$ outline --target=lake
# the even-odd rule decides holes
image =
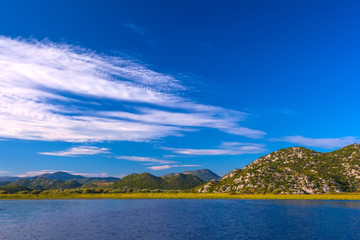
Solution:
[[[158,240],[165,239],[277,239],[360,239],[360,201],[329,201],[307,200],[183,200],[179,199],[167,200],[148,199],[144,200],[34,200],[12,201],[0,201],[0,239],[14,239],[18,240],[25,239],[154,239]]]

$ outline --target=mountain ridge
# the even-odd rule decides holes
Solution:
[[[212,171],[208,169],[201,169],[197,170],[189,171],[189,170],[182,172],[182,174],[191,175],[193,175],[207,182],[213,179],[218,180],[221,178],[221,177]],[[169,173],[160,177],[167,177],[172,176],[178,173]]]

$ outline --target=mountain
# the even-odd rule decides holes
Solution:
[[[19,177],[15,177],[7,176],[3,176],[1,177],[0,178],[0,182],[13,182],[21,178]]]
[[[41,189],[45,190],[54,189],[65,189],[76,188],[81,186],[81,184],[73,180],[64,181],[60,180],[53,179],[49,179],[42,177],[38,177],[40,178],[32,179],[20,179],[16,181],[9,184],[8,186],[20,186],[25,187],[31,189]]]
[[[73,180],[82,179],[86,177],[78,175],[73,175],[69,173],[60,171],[57,172],[52,173],[48,173],[37,176],[31,178],[37,178],[42,177],[42,178],[58,180],[66,181],[69,180]]]
[[[155,176],[149,173],[136,174],[134,173],[127,176],[126,176],[114,184],[113,187],[119,187],[117,188],[126,187],[141,189],[161,189],[162,187],[162,182],[161,178]]]
[[[221,177],[210,170],[208,169],[200,169],[202,170],[186,171],[182,172],[182,174],[189,175],[193,175],[197,177],[202,180],[206,181],[207,182],[213,179],[218,180],[221,178]],[[168,177],[173,176],[177,173],[171,173],[167,174],[162,176],[163,177]]]
[[[4,186],[10,184],[12,182],[0,182],[0,186]]]
[[[91,177],[89,178],[84,178],[76,180],[78,182],[82,184],[91,184],[108,183],[114,183],[120,180],[120,178],[110,177],[99,178],[97,177]]]
[[[200,169],[202,170],[186,171],[182,173],[185,174],[190,174],[195,176],[207,182],[213,179],[218,180],[221,178],[221,177],[210,170],[208,169]]]
[[[196,187],[205,183],[205,181],[195,176],[190,174],[190,175],[179,173],[169,177],[161,178],[163,181],[164,188],[171,190],[185,190],[190,189]]]
[[[174,190],[183,190],[190,189],[205,183],[206,182],[192,175],[187,175],[179,173],[171,176],[165,177],[157,177],[149,173],[144,173],[140,174],[131,174],[123,178],[111,186],[117,188],[122,188],[126,187],[138,189],[153,189]]]
[[[119,178],[111,177],[103,177],[105,178],[97,177],[86,177],[79,175],[75,175],[65,172],[58,171],[60,172],[48,173],[37,176],[21,178],[19,177],[0,177],[0,182],[1,190],[7,189],[6,192],[14,192],[17,186],[21,191],[25,191],[25,189],[40,189],[44,190],[55,189],[68,189],[81,187],[83,184],[85,188],[86,187],[107,187],[120,180]]]
[[[42,178],[57,180],[65,181],[72,180],[76,180],[78,183],[83,184],[100,183],[111,182],[115,182],[121,179],[113,177],[103,177],[105,178],[97,177],[86,177],[79,175],[74,175],[66,172],[62,172],[61,171],[57,172],[44,174],[37,176],[31,178],[31,179]]]
[[[337,192],[360,192],[360,144],[353,144],[333,152],[325,153],[318,152],[302,147],[295,147],[282,149],[259,158],[242,169],[236,169],[227,174],[218,181],[213,180],[200,187],[196,192],[225,192],[248,193],[279,193],[302,194]]]

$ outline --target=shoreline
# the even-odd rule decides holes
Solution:
[[[115,193],[106,194],[100,193],[98,194],[0,194],[0,200],[44,200],[59,199],[57,200],[66,199],[215,199],[240,199],[247,200],[245,199],[254,200],[360,200],[360,193],[325,194],[298,195],[266,194],[246,194],[210,193],[119,193],[113,194]]]

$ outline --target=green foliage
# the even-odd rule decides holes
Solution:
[[[6,194],[18,193],[23,191],[27,191],[28,192],[32,190],[30,188],[18,185],[8,185],[0,187],[0,191],[1,191]]]
[[[161,189],[162,190],[181,190],[190,189],[205,183],[206,182],[202,180],[193,175],[178,174],[172,175],[168,177],[157,177],[152,175],[148,173],[144,173],[140,174],[132,174],[125,177],[117,182],[110,187],[117,188],[123,188],[140,189],[157,190]]]
[[[222,192],[261,193],[271,193],[275,194],[284,193],[291,193],[304,194],[315,193],[338,192],[356,192],[360,191],[360,144],[354,144],[338,150],[327,153],[321,153],[301,147],[294,147],[279,150],[262,157],[248,165],[231,177],[225,177],[219,182],[210,184],[207,188],[207,192]],[[205,184],[200,189],[204,189]]]

